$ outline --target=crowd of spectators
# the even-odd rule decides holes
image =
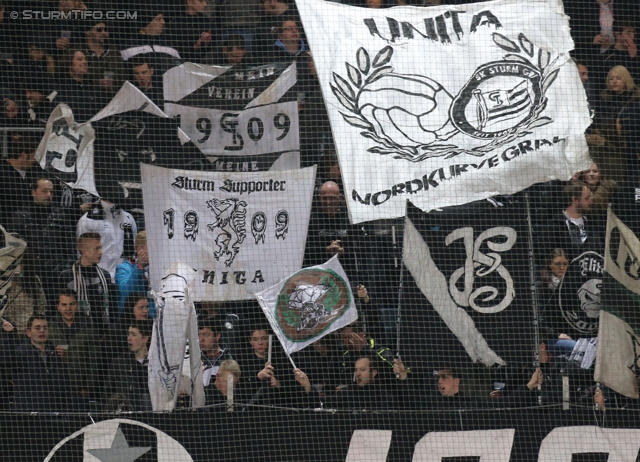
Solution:
[[[303,166],[318,164],[317,192],[310,224],[304,266],[320,264],[337,253],[359,299],[361,322],[318,341],[295,356],[295,369],[275,343],[270,363],[266,356],[269,328],[259,324],[256,307],[245,310],[244,327],[234,334],[223,307],[200,304],[199,331],[207,404],[223,404],[233,382],[236,402],[301,407],[328,407],[366,409],[491,407],[523,406],[540,402],[540,387],[548,389],[548,402],[561,402],[560,371],[580,334],[570,331],[553,301],[571,260],[586,249],[603,253],[606,211],[609,205],[637,232],[640,171],[640,63],[634,36],[639,15],[637,2],[620,0],[565,1],[576,45],[574,58],[594,119],[586,135],[594,164],[568,181],[555,181],[531,187],[535,253],[538,257],[541,324],[536,368],[521,364],[512,368],[506,388],[466,385],[473,381],[456,364],[446,364],[434,371],[406,364],[386,346],[395,342],[397,292],[400,281],[402,222],[389,219],[352,226],[347,216],[340,169],[310,49],[293,0],[193,0],[131,4],[69,0],[30,2],[0,0],[0,97],[3,101],[0,127],[43,127],[52,109],[61,102],[69,105],[79,123],[88,120],[112,98],[124,81],[129,80],[159,106],[163,104],[162,73],[180,61],[230,66],[252,66],[277,61],[298,62],[301,158]],[[23,411],[150,409],[146,367],[155,301],[149,297],[146,235],[133,216],[107,197],[91,197],[64,208],[65,190],[34,161],[39,137],[17,133],[12,139],[7,158],[0,161],[0,225],[28,242],[21,266],[11,281],[1,319],[0,398],[4,406]],[[136,21],[47,20],[53,13],[87,9],[137,11]],[[370,9],[404,5],[424,6],[464,2],[429,0],[344,0],[348,4]],[[9,20],[7,12],[27,9],[46,12],[39,21]],[[582,397],[605,408],[604,392],[581,382]]]

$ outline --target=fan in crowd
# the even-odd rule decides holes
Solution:
[[[123,313],[123,308],[129,296],[135,293],[140,294],[145,294],[149,292],[148,271],[149,256],[148,255],[146,231],[140,231],[135,238],[135,252],[132,257],[121,263],[116,267],[115,276],[115,281],[118,289],[119,307],[119,311]],[[146,308],[151,310],[152,318],[155,311],[155,304],[152,303]]]
[[[582,172],[579,178],[579,180],[585,183],[592,193],[592,202],[591,209],[595,212],[605,212],[612,199],[613,194],[616,183],[601,177],[601,172],[597,164],[593,163],[589,169]]]
[[[149,301],[145,293],[141,293],[133,292],[128,295],[124,303],[122,312],[120,316],[110,327],[108,331],[104,342],[105,348],[105,354],[108,358],[112,358],[127,351],[127,331],[132,322],[137,321],[148,321],[151,319],[149,315]]]
[[[96,359],[100,357],[99,353],[100,349],[98,333],[94,330],[88,317],[77,313],[78,309],[77,295],[72,289],[61,289],[58,294],[57,314],[51,317],[49,323],[49,339],[55,347],[56,353],[62,358],[68,369],[72,387],[77,401],[94,399],[99,399],[99,374],[100,364]]]
[[[596,124],[605,136],[618,144],[619,130],[619,124],[618,117],[621,110],[625,107],[633,103],[637,103],[640,98],[640,92],[628,70],[622,66],[614,66],[609,72],[606,79],[606,89],[601,93],[598,107],[596,110],[597,117]]]
[[[106,269],[98,266],[102,256],[102,246],[100,234],[93,232],[81,234],[77,240],[77,248],[81,257],[67,269],[60,274],[59,285],[74,290],[78,295],[79,310],[82,314],[91,318],[100,335],[103,336],[117,316],[117,297],[116,288],[111,281],[110,275]]]
[[[129,351],[113,359],[109,371],[108,379],[104,383],[104,398],[108,409],[114,411],[119,409],[125,410],[148,411],[152,410],[151,399],[148,386],[148,353],[151,336],[152,326],[150,321],[140,321],[134,320],[128,327],[128,334],[127,339]]]
[[[78,123],[86,122],[102,108],[108,100],[101,94],[100,88],[93,83],[89,77],[90,71],[89,64],[86,53],[80,49],[69,49],[64,52],[59,71],[60,77],[55,87],[57,92],[56,103],[65,103],[73,110],[74,120]]]
[[[241,375],[241,369],[237,362],[231,359],[227,359],[221,362],[215,374],[210,386],[205,386],[206,400],[206,405],[213,405],[226,404],[230,393],[229,382],[229,377],[233,377],[231,386],[233,391],[234,402],[238,402],[242,403],[245,399],[242,393],[242,384],[240,383]]]
[[[300,29],[295,20],[284,19],[278,29],[278,36],[273,45],[273,61],[286,61],[291,60],[308,51],[305,41],[301,38]]]
[[[156,74],[152,60],[144,55],[140,55],[132,58],[129,62],[133,76],[133,83],[141,90],[157,105],[162,109],[164,99],[163,97],[162,80],[160,75]]]
[[[2,353],[4,357],[3,363],[13,378],[13,407],[15,411],[38,412],[67,412],[75,409],[71,386],[67,367],[49,339],[49,323],[47,318],[41,315],[34,315],[26,322],[26,337],[15,340],[4,347]]]
[[[563,317],[558,301],[558,289],[563,282],[569,266],[569,261],[563,249],[557,248],[549,254],[546,267],[542,271],[540,291],[540,312],[538,313],[540,332],[544,337],[544,341],[540,346],[541,356],[548,360],[548,355],[568,357],[577,342],[566,332],[568,326]],[[571,335],[576,335],[571,331]]]
[[[117,49],[110,42],[110,34],[109,25],[105,22],[99,21],[89,25],[85,33],[86,55],[89,67],[89,81],[107,97],[112,96],[119,90],[125,80],[124,75],[124,64],[121,56]]]

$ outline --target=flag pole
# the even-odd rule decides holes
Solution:
[[[401,359],[400,350],[401,324],[401,315],[402,293],[403,287],[404,265],[404,241],[403,239],[402,248],[402,254],[400,260],[400,273],[398,289],[398,305],[396,319],[396,357]],[[405,211],[404,225],[406,228],[406,213]],[[395,247],[395,232],[394,235],[394,249]],[[399,378],[399,374],[396,374],[396,378]],[[405,204],[408,205],[408,200]]]
[[[234,398],[234,377],[231,373],[227,377],[227,411],[229,412],[233,412]]]
[[[607,232],[609,228],[609,223],[610,217],[613,212],[611,203],[609,203],[607,207],[607,223],[606,228],[607,226]],[[596,394],[599,389],[601,393],[603,393],[602,388],[602,384],[599,380],[595,382],[596,392]],[[600,406],[596,401],[594,404],[594,409],[596,410],[600,410]],[[606,247],[606,243],[605,245],[605,255],[607,250]],[[607,233],[605,233],[607,238],[609,237]],[[605,258],[605,264],[606,262],[606,256]]]
[[[533,231],[532,226],[530,200],[529,199],[529,192],[525,192],[525,199],[527,219],[528,243],[529,276],[530,278],[530,289],[533,313],[534,335],[534,365],[536,368],[540,368],[540,360],[539,353],[540,343],[538,311],[538,300],[536,286],[536,282],[534,260]],[[541,385],[537,385],[538,397],[538,405],[542,405]]]
[[[291,357],[290,353],[285,350],[285,353],[287,357],[291,363],[294,369],[297,369],[297,367],[294,362],[292,358]]]

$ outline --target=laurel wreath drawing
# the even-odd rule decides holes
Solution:
[[[498,33],[492,33],[493,42],[508,54],[503,56],[504,62],[523,63],[537,69],[541,75],[539,86],[540,97],[537,103],[531,107],[531,115],[523,123],[502,132],[501,136],[492,139],[489,143],[469,149],[461,148],[454,144],[444,142],[462,132],[453,125],[449,115],[449,110],[455,98],[441,85],[428,77],[398,74],[390,64],[394,51],[390,45],[380,50],[372,60],[368,51],[361,46],[356,53],[356,66],[346,62],[346,78],[334,72],[330,85],[332,92],[344,110],[339,111],[342,117],[349,125],[363,130],[360,135],[376,142],[377,146],[369,148],[369,152],[415,162],[434,157],[450,158],[462,154],[467,154],[480,157],[493,150],[516,139],[530,134],[532,129],[551,123],[553,119],[541,115],[547,106],[548,100],[545,94],[559,73],[558,56],[551,60],[551,53],[538,48],[521,33],[518,37],[518,43]],[[394,80],[402,79],[420,91],[405,91],[391,88]],[[371,102],[372,98],[383,99],[385,92],[389,93],[384,108],[380,102]],[[381,85],[383,79],[389,80],[390,86]],[[412,135],[407,135],[407,127],[414,130]],[[410,106],[416,108],[413,113],[406,108]]]

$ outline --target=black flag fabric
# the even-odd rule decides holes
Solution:
[[[139,110],[134,110],[110,116],[92,123],[96,134],[94,145],[94,163],[96,187],[102,197],[129,208],[142,208],[140,162],[169,168],[188,168],[192,170],[203,170],[208,168],[209,162],[190,141],[182,145],[179,135],[179,125],[176,120],[165,118]]]
[[[284,72],[291,67],[291,63],[286,63],[271,63],[266,65],[251,67],[237,66],[229,68],[196,90],[175,101],[183,106],[217,109],[231,111],[240,111],[255,103],[255,100],[268,90],[272,92],[277,85],[282,88],[278,92],[281,97],[296,81],[295,70],[287,83],[278,84]],[[167,100],[174,101],[172,96],[179,93],[173,88]],[[270,98],[266,102],[270,103],[277,102]]]
[[[409,203],[404,238],[405,285],[401,298],[401,352],[404,358],[411,358],[412,363],[424,370],[452,367],[466,367],[477,362],[486,366],[522,363],[532,359],[534,333],[532,296],[529,284],[528,237],[524,204],[518,202],[496,207],[490,201],[482,201],[426,214]]]
[[[130,83],[126,81],[110,103],[84,124],[75,124],[71,109],[63,104],[56,107],[48,121],[45,135],[38,148],[36,158],[42,167],[67,186],[63,195],[63,206],[70,207],[75,203],[77,196],[88,193],[116,203],[124,208],[131,210],[142,207],[140,162],[171,168],[176,167],[200,170],[208,168],[210,163],[179,128],[178,121],[171,119],[144,94]]]
[[[603,281],[604,258],[601,253],[593,251],[585,251],[571,260],[567,272],[557,290],[558,296],[553,298],[543,311],[555,310],[561,314],[565,328],[561,333],[569,335],[572,339],[597,337],[598,325],[601,303],[600,298]]]

